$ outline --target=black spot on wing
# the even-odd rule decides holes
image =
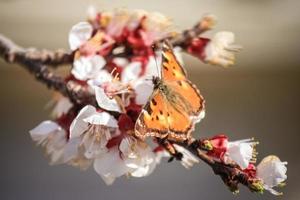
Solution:
[[[152,99],[151,101],[154,106],[158,105],[156,104],[158,103],[154,100],[156,99]]]
[[[145,105],[144,110],[147,111],[149,115],[151,115],[153,111],[151,108],[151,107],[149,102]]]
[[[163,67],[167,72],[168,70],[168,66],[167,68],[164,64]]]

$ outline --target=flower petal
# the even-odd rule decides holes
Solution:
[[[95,94],[97,102],[100,108],[102,108],[109,111],[113,111],[118,112],[120,113],[121,111],[120,107],[116,100],[113,97],[112,99],[108,97],[105,93],[103,88],[99,87],[95,87]]]
[[[83,120],[91,115],[96,113],[96,109],[92,106],[90,105],[88,105],[83,108],[82,108],[76,117],[72,122],[70,126],[70,138],[78,137],[85,132],[88,128],[88,123]]]
[[[122,72],[121,76],[123,84],[124,83],[128,83],[133,80],[136,80],[140,75],[142,69],[141,66],[142,68],[142,63],[140,62],[131,62],[130,64],[126,66]]]
[[[73,50],[77,49],[78,48],[85,42],[90,38],[93,30],[92,25],[87,22],[80,22],[75,25],[74,25],[69,33],[69,41],[70,49]]]
[[[56,131],[60,131],[61,129],[61,127],[56,123],[52,121],[48,120],[49,121],[44,121],[42,122],[37,126],[33,129],[28,132],[30,133],[32,140],[33,140],[39,144],[44,142],[44,141],[49,135],[50,134]]]
[[[230,158],[234,161],[243,169],[247,168],[251,159],[252,159],[253,151],[253,147],[252,143],[244,142],[239,143],[237,142],[229,142],[228,145],[227,153]]]
[[[264,158],[257,167],[257,177],[263,180],[264,184],[271,188],[278,185],[279,184],[286,180],[287,178],[286,171],[287,173],[287,167],[284,165],[287,165],[287,162],[281,162],[279,158],[276,156],[271,155]]]
[[[116,119],[113,116],[106,112],[98,112],[96,113],[95,113],[86,118],[83,119],[84,122],[89,123],[95,125],[103,125],[107,127],[117,128],[118,127],[118,123]]]
[[[206,45],[205,52],[205,61],[209,63],[214,64],[220,65],[224,67],[227,67],[234,64],[235,56],[234,54],[242,48],[238,45],[233,45],[235,39],[233,33],[224,31],[222,32],[218,32],[210,42]]]
[[[119,177],[129,172],[131,169],[126,166],[123,161],[120,157],[119,155],[119,151],[117,147],[113,147],[115,148],[110,148],[109,152],[102,155],[95,159],[94,164],[94,168],[97,173],[103,178],[106,184],[112,184],[115,178]]]
[[[135,99],[137,104],[142,105],[146,104],[153,91],[153,86],[152,82],[140,79],[140,80],[135,81],[132,86],[136,94],[136,99]]]
[[[74,65],[72,70],[71,72],[75,77],[76,78],[80,80],[86,80],[88,79],[97,78],[98,75],[101,69],[105,66],[106,62],[104,58],[101,56],[97,55],[93,55],[91,56],[86,56],[88,57],[82,56],[80,57],[74,61],[73,65]]]

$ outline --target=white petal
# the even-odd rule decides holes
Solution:
[[[146,165],[141,167],[140,167],[135,170],[136,171],[131,172],[131,176],[136,177],[143,177],[148,175],[151,174],[152,170],[153,172],[154,167],[151,167],[156,165]]]
[[[82,139],[78,138],[73,138],[69,139],[69,140],[64,148],[64,162],[67,162],[78,156],[78,149],[81,141],[80,140]]]
[[[170,158],[170,154],[165,150],[160,150],[162,151],[159,151],[155,153],[156,155],[156,156],[155,160],[158,165],[160,163],[162,158]]]
[[[135,99],[137,104],[142,105],[146,104],[153,91],[153,85],[151,81],[148,81],[140,79],[135,82],[133,82],[133,86],[132,86],[136,94],[136,99]]]
[[[70,98],[64,97],[63,96],[59,98],[55,104],[55,105],[52,112],[53,116],[58,117],[62,116],[62,115],[67,113],[73,105],[69,99]]]
[[[117,177],[112,176],[114,175],[108,174],[102,175],[100,174],[101,177],[104,181],[106,185],[112,185],[116,178]]]
[[[152,79],[152,77],[160,77],[160,67],[159,67],[161,63],[161,55],[156,56],[158,57],[151,56],[150,55],[149,60],[146,67],[145,78],[150,79]]]
[[[121,76],[123,84],[124,83],[128,83],[133,80],[136,80],[139,76],[141,72],[142,69],[141,68],[142,65],[141,62],[131,62],[130,64],[126,66],[122,72]]]
[[[85,132],[88,128],[88,123],[84,121],[83,120],[91,115],[96,113],[96,109],[93,106],[89,105],[88,105],[83,108],[82,108],[76,117],[72,122],[70,126],[70,138],[78,137]]]
[[[119,9],[115,11],[114,14],[111,19],[109,24],[108,25],[106,29],[107,34],[112,35],[110,36],[116,37],[120,36],[122,34],[123,30],[128,22],[130,16],[129,15],[129,11],[125,9]]]
[[[199,162],[198,158],[191,153],[186,149],[181,146],[180,146],[176,144],[174,144],[175,149],[179,152],[183,154],[182,161],[181,159],[181,164],[186,168],[188,169],[192,167],[194,164],[199,163]]]
[[[127,136],[129,137],[124,137],[120,143],[119,148],[119,149],[122,153],[124,155],[127,157],[131,155],[131,154],[135,154],[135,152],[134,152],[132,147],[136,145],[137,141],[133,137]]]
[[[38,126],[33,129],[29,131],[31,136],[33,140],[39,143],[42,143],[49,135],[50,134],[54,132],[62,130],[61,129],[61,128],[57,123],[47,120],[49,121],[44,121],[38,125]]]
[[[97,76],[100,72],[100,70],[104,67],[106,63],[105,59],[101,56],[97,55],[93,55],[91,56],[87,56],[89,57],[82,56],[74,61],[72,70],[71,72],[75,77],[76,78],[80,80],[85,80],[95,78],[97,78]]]
[[[79,22],[79,23],[73,26],[69,34],[69,41],[70,49],[73,50],[77,49],[78,48],[90,38],[93,30],[92,26],[87,22]]]
[[[94,164],[94,168],[95,170],[101,177],[108,178],[111,180],[115,178],[119,177],[129,172],[130,170],[124,163],[122,159],[120,158],[119,151],[117,147],[116,147],[109,149],[109,152],[102,155],[95,159]],[[107,180],[105,179],[105,181],[109,181]]]
[[[247,168],[251,159],[252,159],[253,149],[252,143],[243,142],[245,143],[228,142],[228,148],[227,153],[230,158],[234,161],[243,169]]]
[[[231,65],[234,64],[235,56],[234,54],[242,48],[238,45],[234,45],[234,34],[231,32],[227,32],[223,31],[216,34],[212,40],[208,43],[205,49],[205,61],[214,64],[220,65],[226,67]]]
[[[107,127],[117,128],[118,127],[118,123],[116,119],[113,116],[106,112],[99,112],[95,113],[86,118],[83,119],[83,121],[84,121],[91,124],[96,125],[103,125]]]
[[[120,67],[124,67],[128,65],[128,59],[120,57],[117,57],[113,59],[113,61],[116,65]]]
[[[99,87],[95,87],[95,94],[97,102],[100,108],[102,108],[109,111],[121,112],[120,106],[119,105],[115,99],[113,97],[112,99],[108,97],[105,93],[103,88]]]
[[[87,81],[88,85],[92,87],[93,89],[96,85],[98,87],[100,86],[104,83],[111,82],[113,79],[112,75],[106,70],[100,70],[94,78]]]
[[[286,180],[287,178],[286,171],[287,173],[287,167],[284,165],[287,165],[287,162],[281,162],[279,158],[275,156],[266,156],[257,167],[257,177],[263,180],[264,184],[271,188]]]

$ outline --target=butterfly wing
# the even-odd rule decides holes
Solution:
[[[174,108],[164,95],[160,90],[155,90],[152,95],[148,102],[145,106],[136,122],[135,129],[135,135],[140,138],[144,139],[149,136],[152,136],[160,138],[165,138],[167,137],[172,140],[182,141],[187,139],[191,135],[186,133],[191,133],[192,125],[191,121],[188,115],[182,112],[178,108]],[[180,121],[180,123],[177,122]]]
[[[162,61],[162,70],[161,68],[162,79],[174,93],[181,96],[186,103],[189,110],[188,114],[197,117],[204,112],[204,100],[196,86],[187,79],[187,75],[184,68],[180,64],[176,58],[170,45],[167,41],[163,44]]]
[[[164,42],[163,44],[162,51],[162,64],[161,71],[162,79],[165,81],[171,81],[182,80],[186,80],[186,73],[185,69],[181,66],[173,52],[173,51],[169,43],[168,42]]]
[[[203,113],[204,113],[205,100],[204,99],[195,85],[193,84],[188,80],[178,80],[180,81],[176,81],[168,82],[168,87],[175,91],[176,95],[180,95],[180,96],[187,106],[185,107],[186,111],[191,116],[196,116],[196,117]]]
[[[141,112],[136,122],[135,127],[135,135],[140,138],[143,139],[149,136],[153,136],[163,138],[167,136],[168,130],[167,116],[159,111],[164,111],[165,107],[165,103],[164,98],[160,91],[156,89],[151,96]]]
[[[135,125],[135,135],[140,138],[143,139],[148,136],[152,136],[160,138],[166,138],[177,141],[183,141],[190,138],[195,123],[198,119],[204,109],[204,101],[198,90],[186,77],[186,73],[184,69],[177,60],[172,49],[168,43],[163,43],[162,62],[162,68],[161,70],[162,80],[160,84],[166,85],[166,90],[161,90],[158,84],[154,91],[148,102],[144,107]]]

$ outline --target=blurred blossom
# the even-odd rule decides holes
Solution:
[[[78,48],[88,40],[91,36],[93,29],[91,25],[87,22],[79,22],[79,23],[73,26],[69,34],[69,42],[70,48],[71,50],[75,50]]]
[[[234,64],[235,58],[235,57],[234,53],[240,50],[242,48],[238,45],[234,44],[235,37],[233,33],[231,32],[227,32],[223,31],[225,32],[218,32],[213,38],[207,45],[205,49],[205,61],[209,63],[214,64],[220,65],[224,67],[227,67]]]
[[[287,169],[286,164],[287,166],[287,162],[283,162],[276,156],[271,155],[266,157],[261,161],[257,167],[257,177],[261,179],[263,182],[264,188],[269,191],[273,194],[278,195],[282,194],[273,189],[273,187],[279,186],[281,184],[287,179],[287,174],[286,176]]]

